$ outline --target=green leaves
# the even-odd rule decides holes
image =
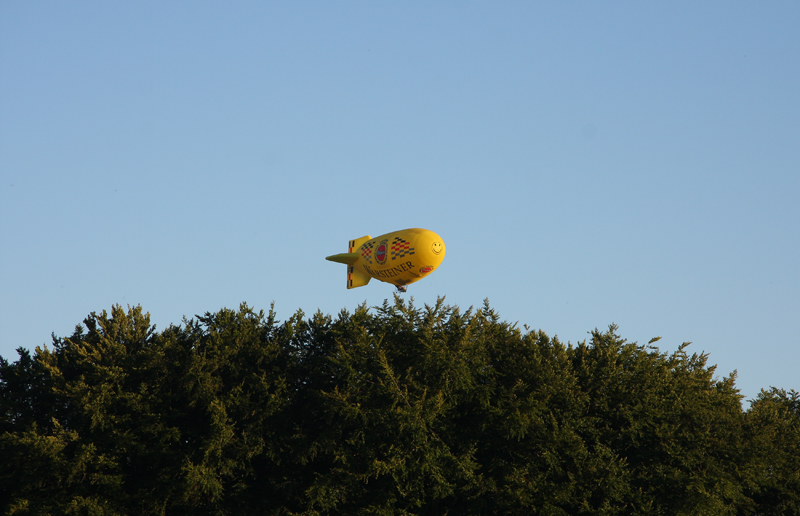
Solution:
[[[747,487],[760,514],[770,515],[800,514],[800,393],[793,390],[788,391],[774,387],[768,390],[762,390],[752,404],[745,418],[745,425],[746,458],[750,466]]]
[[[379,307],[343,311],[335,318],[318,312],[308,318],[301,311],[279,324],[273,311],[257,312],[243,304],[237,310],[223,309],[157,332],[140,307],[92,313],[72,335],[31,355],[22,348],[15,364],[0,359],[0,507],[6,514],[425,514],[800,514],[800,403],[796,391],[763,390],[748,412],[742,411],[734,374],[720,380],[704,354],[688,354],[688,343],[669,353],[628,342],[618,336],[616,327],[592,332],[590,341],[571,345],[504,322],[488,303],[463,311],[439,301],[419,308],[397,296]]]

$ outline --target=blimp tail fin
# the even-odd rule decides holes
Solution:
[[[355,262],[351,262],[347,268],[347,289],[357,288],[368,284],[371,278],[372,277],[361,270],[356,268],[353,264]],[[358,255],[357,250],[361,245],[371,239],[371,236],[367,235],[356,239],[348,241],[348,254],[355,255],[357,260]]]
[[[357,288],[368,284],[371,278],[371,277],[359,269],[352,265],[347,266],[347,289]]]
[[[355,253],[358,248],[365,242],[371,239],[371,235],[367,235],[353,240],[348,241],[348,253]]]
[[[325,258],[327,260],[347,265],[347,289],[363,286],[369,283],[371,277],[359,268],[355,268],[355,263],[361,255],[357,250],[365,242],[372,238],[368,235],[363,237],[348,241],[348,252],[329,256]]]
[[[326,261],[327,260],[348,265],[352,265],[358,258],[358,253],[341,253],[339,254],[333,255],[326,257]]]

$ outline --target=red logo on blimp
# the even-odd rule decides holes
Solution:
[[[425,266],[420,269],[420,273],[425,274],[430,273],[435,268],[432,266]]]
[[[387,249],[387,244],[388,240],[381,241],[376,250],[375,257],[378,262],[382,264],[386,261]]]

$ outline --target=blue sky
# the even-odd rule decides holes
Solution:
[[[16,360],[15,348],[49,344],[51,333],[66,337],[91,311],[141,304],[159,330],[193,315],[246,303],[261,310],[273,303],[282,320],[299,310],[332,314],[392,298],[393,286],[373,280],[367,287],[346,291],[344,267],[323,258],[345,250],[348,239],[411,227],[429,228],[443,237],[448,254],[438,271],[408,289],[416,304],[432,303],[440,296],[464,309],[488,299],[502,317],[575,343],[615,322],[622,337],[643,343],[658,335],[664,352],[691,340],[690,351],[709,353],[720,377],[738,369],[737,385],[748,400],[768,386],[800,389],[800,266],[800,5],[796,2],[47,2],[0,2],[0,356]]]

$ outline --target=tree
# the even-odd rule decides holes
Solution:
[[[747,484],[759,515],[770,516],[800,514],[800,393],[772,387],[768,390],[762,390],[752,404],[745,418],[745,437],[747,444],[748,463],[750,476]]]
[[[687,342],[671,355],[659,352],[657,348],[628,343],[616,334],[616,326],[612,325],[607,332],[592,331],[591,344],[582,343],[574,349],[574,361],[579,383],[591,401],[586,416],[583,434],[592,445],[607,450],[622,462],[629,477],[628,492],[630,506],[635,514],[735,514],[736,507],[748,501],[742,492],[737,459],[740,452],[741,398],[734,386],[735,374],[721,380],[714,380],[715,367],[707,365],[707,354],[686,354]]]
[[[22,349],[15,364],[0,358],[0,505],[6,514],[368,514],[654,514],[798,514],[800,423],[798,393],[774,389],[762,392],[747,412],[742,411],[734,374],[718,380],[704,353],[688,355],[686,343],[671,354],[622,340],[615,325],[574,346],[503,321],[488,303],[464,312],[443,302],[418,307],[397,297],[372,310],[363,305],[332,317],[318,312],[308,318],[299,311],[280,324],[273,313],[256,312],[243,303],[238,310],[222,309],[156,332],[140,307],[92,313],[73,334],[31,354]]]

